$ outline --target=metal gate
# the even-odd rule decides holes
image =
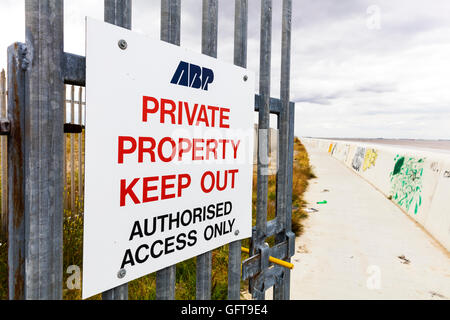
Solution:
[[[64,88],[65,84],[85,86],[85,57],[63,52],[64,26],[63,19],[64,13],[63,0],[25,0],[26,22],[26,43],[15,43],[8,48],[8,110],[7,119],[2,119],[0,127],[3,135],[8,135],[8,235],[9,299],[62,299],[63,208],[66,198],[63,193],[65,181],[64,132],[72,133],[82,129],[73,124],[73,92],[72,97],[72,118],[69,124],[65,118],[66,98]],[[240,280],[248,278],[250,291],[254,299],[264,299],[267,288],[274,287],[274,299],[289,299],[290,283],[290,269],[269,262],[269,256],[287,261],[294,254],[295,236],[291,231],[293,150],[294,130],[294,103],[290,102],[290,68],[292,0],[283,0],[282,21],[281,99],[270,98],[271,69],[272,0],[261,0],[261,21],[259,94],[255,95],[254,111],[259,112],[258,137],[257,190],[257,217],[251,240],[250,257],[241,263],[241,240],[229,243],[228,282],[228,299],[236,300],[240,298]],[[279,137],[276,206],[276,218],[267,222],[269,158],[269,124],[270,114],[275,114],[278,118]],[[243,67],[247,67],[248,0],[235,0],[234,64]],[[218,0],[203,0],[202,21],[202,53],[217,58]],[[161,40],[180,46],[180,27],[181,5],[180,0],[161,0]],[[104,0],[104,21],[131,30],[131,0]],[[197,257],[196,299],[211,299],[212,253],[208,252]],[[175,299],[175,264],[156,273],[156,299]],[[128,285],[125,284],[102,294],[103,299],[128,299]],[[265,240],[269,237],[275,237],[275,245],[269,247]]]

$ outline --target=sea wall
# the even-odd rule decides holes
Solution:
[[[450,154],[441,152],[426,151],[404,148],[400,146],[383,146],[366,143],[320,139],[302,138],[302,142],[307,149],[313,148],[325,152],[342,163],[371,184],[399,207],[408,215],[422,226],[438,241],[450,252],[450,207],[445,200],[450,200]]]

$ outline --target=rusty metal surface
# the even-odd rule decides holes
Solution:
[[[8,118],[0,118],[0,135],[9,135],[10,131],[10,122]]]
[[[8,117],[11,122],[11,129],[8,138],[8,183],[10,187],[8,191],[8,270],[8,280],[9,299],[25,299],[25,234],[24,203],[25,199],[24,168],[25,105],[25,70],[28,66],[28,62],[26,58],[27,49],[25,45],[21,43],[15,43],[8,48],[8,86],[9,90],[8,99]]]
[[[4,135],[0,139],[0,147],[1,153],[0,158],[1,180],[1,204],[0,235],[0,239],[7,239],[8,219],[8,211],[7,207],[8,203],[8,199],[7,168],[7,139],[6,135],[8,135],[10,131],[10,125],[7,113],[7,101],[6,78],[6,74],[3,68],[0,74],[0,115],[2,119],[0,121],[0,135]]]

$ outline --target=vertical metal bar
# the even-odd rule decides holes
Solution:
[[[162,40],[180,46],[180,33],[181,7],[180,0],[161,0],[161,28],[160,35]],[[172,265],[156,272],[156,300],[175,300],[176,265]]]
[[[61,195],[63,188],[63,94],[64,88],[62,67],[63,57],[63,0],[25,0],[26,43],[30,65],[26,72],[25,127],[24,148],[25,188],[25,268],[26,272],[25,283],[25,298],[30,299],[62,299],[62,251],[63,203]]]
[[[202,53],[212,57],[217,58],[217,52],[218,16],[218,0],[203,0],[202,7]]]
[[[235,0],[235,19],[234,42],[234,64],[246,68],[247,66],[247,42],[248,20],[248,0]],[[240,266],[241,262],[241,240],[230,242],[229,247],[228,272],[228,300],[240,300],[240,282],[241,270]]]
[[[272,0],[262,0],[261,11],[260,66],[260,73],[259,86],[261,105],[259,110],[258,127],[259,131],[257,189],[257,217],[256,226],[258,238],[264,238],[266,232],[267,212],[268,175],[268,158],[269,142],[270,114],[269,104],[270,102],[270,87],[271,65],[271,40],[272,18]]]
[[[132,4],[131,0],[104,0],[104,21],[127,29],[131,30],[132,22]],[[124,284],[122,285],[102,293],[102,300],[128,300],[128,284]]]
[[[7,193],[8,189],[7,180],[7,137],[3,136],[1,138],[1,159],[0,157],[1,165],[1,226],[2,230],[1,231],[2,237],[6,237],[8,226],[8,215],[7,208],[8,204]],[[1,117],[7,118],[6,95],[6,79],[5,70],[2,70],[0,76],[0,107]]]
[[[293,187],[292,189],[293,181],[293,171],[294,149],[295,109],[295,103],[290,102],[289,105],[289,129],[288,144],[289,148],[288,150],[287,173],[287,195],[286,200],[287,204],[286,213],[286,228],[287,232],[291,232],[292,228],[292,197]],[[288,268],[285,273],[283,278],[284,284],[284,300],[290,300],[290,285],[291,273]],[[291,252],[286,260],[290,263],[292,254]],[[291,247],[290,250],[294,250]]]
[[[132,0],[104,0],[104,21],[127,29],[131,30],[132,22]]]
[[[25,130],[25,92],[26,46],[23,44],[15,43],[8,48],[8,116],[11,127],[8,139],[8,183],[11,187],[8,192],[8,279],[9,299],[25,299],[25,215],[25,172],[24,168]]]
[[[164,41],[180,46],[180,41],[181,7],[180,0],[161,0],[161,26],[160,37],[162,41]]]
[[[81,131],[78,135],[78,203],[81,208],[83,194],[82,191],[83,180],[82,165],[82,129]],[[79,87],[78,98],[78,121],[80,126],[82,127],[82,93],[83,95],[82,87]]]
[[[270,99],[271,52],[272,16],[272,0],[262,0],[261,5],[261,23],[260,46],[260,75],[259,83],[260,99],[261,103],[259,111],[258,134],[258,159],[257,182],[257,203],[256,232],[252,238],[251,253],[256,254],[264,245],[266,235],[267,221],[268,173],[269,158],[268,157],[269,143],[268,134],[270,126],[270,111],[269,107]],[[256,288],[256,282],[250,279],[250,285],[254,299],[265,299],[265,287]],[[262,270],[261,278],[266,270]]]
[[[71,213],[73,216],[75,209],[75,155],[74,157],[75,151],[75,138],[74,133],[70,133],[70,182],[71,180],[70,189],[70,194],[71,206],[70,204]],[[75,88],[73,84],[71,87],[71,124],[74,124],[75,104]]]
[[[66,157],[67,151],[67,138],[66,133],[63,133],[63,166],[64,172],[63,176],[64,182],[63,187],[64,185],[63,194],[63,209],[66,210],[68,206],[68,187],[67,166],[67,161]],[[64,115],[64,124],[67,123],[67,102],[66,97],[67,85],[64,85],[64,101],[63,105],[64,105],[63,111]]]
[[[82,146],[83,153],[82,162],[82,188],[81,192],[83,200],[83,209],[84,207],[84,201],[85,173],[85,142],[86,144],[85,137],[85,126],[86,120],[85,122],[86,112],[86,103],[85,99],[86,99],[86,94],[85,96],[83,102],[82,100],[81,109],[82,107],[81,116],[81,120],[82,130],[81,134]],[[84,110],[84,117],[83,114],[83,108]],[[86,91],[85,90],[85,95],[86,93]],[[83,129],[84,126],[84,131]],[[83,212],[84,214],[84,209]]]
[[[287,173],[286,171],[287,179],[286,201],[285,232],[286,234],[292,232],[292,195],[293,153],[295,110],[295,104],[290,102],[290,80],[291,58],[291,40],[292,0],[283,0],[282,38],[282,47],[281,70],[282,73],[280,86],[281,88],[280,96],[282,103],[284,109],[289,109],[288,118],[288,157],[286,163]],[[284,300],[290,300],[290,269],[285,269],[283,280],[284,286]],[[291,262],[290,255],[293,253],[289,253],[286,261]]]
[[[217,30],[218,20],[218,0],[203,0],[202,7],[202,53],[215,58],[217,57],[217,36],[218,28]],[[197,256],[196,267],[196,298],[199,300],[207,300],[211,299],[211,280],[212,258],[212,250],[201,255]]]
[[[176,265],[173,265],[157,271],[156,276],[156,300],[175,300],[175,292],[176,270]]]
[[[282,15],[282,41],[281,64],[280,93],[281,104],[279,146],[280,153],[277,186],[280,192],[277,192],[277,216],[279,213],[280,223],[282,223],[283,231],[276,235],[276,243],[286,241],[286,232],[291,231],[291,213],[287,211],[287,207],[288,199],[287,195],[290,191],[287,189],[288,183],[288,168],[289,162],[292,162],[292,158],[289,159],[289,149],[290,143],[289,139],[290,129],[290,75],[291,31],[292,0],[283,0]],[[288,299],[289,293],[289,282],[285,281],[290,269],[284,269],[284,281],[281,281],[281,286],[275,285],[274,290],[274,299],[279,300]]]

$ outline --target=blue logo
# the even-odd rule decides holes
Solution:
[[[210,69],[202,67],[182,61],[180,62],[171,81],[172,85],[173,84],[199,89],[207,91],[208,89],[208,85],[214,81],[214,72]]]

